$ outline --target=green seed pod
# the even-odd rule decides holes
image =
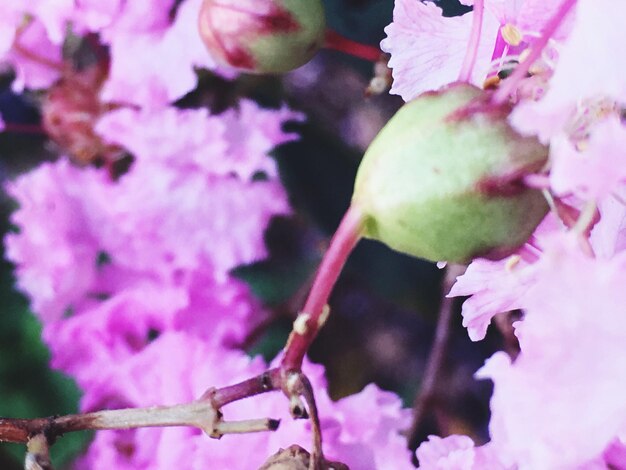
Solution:
[[[212,56],[218,63],[252,73],[283,73],[294,69],[308,62],[322,45],[324,40],[325,26],[324,10],[320,0],[204,0],[199,13],[199,30],[202,40]]]
[[[458,83],[440,91],[424,94],[403,106],[383,129],[368,148],[358,171],[352,204],[365,215],[364,236],[381,241],[397,251],[434,261],[464,263],[478,256],[499,259],[509,254],[526,241],[547,212],[547,204],[540,191],[528,188],[521,182],[524,176],[541,168],[547,160],[549,150],[534,138],[520,136],[507,122],[508,109],[490,107],[484,98],[485,92],[471,85]]]

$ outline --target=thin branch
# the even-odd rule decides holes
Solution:
[[[383,53],[379,48],[354,41],[343,36],[332,30],[326,30],[324,47],[330,49],[334,50],[365,60],[372,62],[377,62],[382,57]]]
[[[189,403],[177,405],[102,411],[56,417],[29,419],[0,418],[0,442],[27,443],[32,436],[44,434],[51,443],[58,437],[68,432],[87,430],[126,429],[145,427],[192,426],[201,429],[210,436],[217,438],[226,433],[257,432],[277,429],[278,421],[270,419],[259,419],[236,422],[223,422],[220,410],[222,406],[244,398],[280,389],[280,374],[278,369],[272,369],[258,376],[240,383],[219,389],[211,388],[199,400]]]
[[[450,327],[454,306],[455,299],[447,297],[447,293],[449,292],[457,277],[463,273],[466,267],[459,265],[447,265],[442,286],[442,298],[439,311],[439,315],[433,345],[426,366],[420,390],[414,402],[412,423],[408,433],[408,445],[411,450],[415,450],[419,443],[419,429],[432,401],[446,356],[450,333]]]

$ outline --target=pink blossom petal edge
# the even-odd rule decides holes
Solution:
[[[391,54],[389,65],[393,70],[393,82],[391,93],[400,95],[405,101],[409,101],[423,92],[436,89],[457,80],[465,56],[472,23],[472,13],[458,17],[448,18],[442,16],[442,10],[433,3],[425,3],[409,0],[396,0],[394,10],[394,21],[384,29],[388,37],[381,42],[381,49]],[[486,75],[495,43],[498,25],[493,15],[485,14],[477,58],[471,82],[481,84]]]

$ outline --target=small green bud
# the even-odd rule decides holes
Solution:
[[[325,19],[323,6],[320,0],[204,0],[199,13],[199,30],[202,40],[212,56],[218,63],[253,73],[283,73],[294,69],[308,62],[323,44],[325,31]]]
[[[497,259],[508,255],[525,242],[545,215],[548,208],[542,193],[523,184],[522,179],[526,174],[539,170],[547,161],[548,149],[533,138],[520,136],[507,122],[508,109],[490,107],[485,98],[485,92],[471,85],[458,83],[440,91],[424,94],[403,106],[377,136],[368,149],[358,170],[352,204],[365,215],[364,236],[381,241],[397,251],[434,261],[466,262],[477,256]]]

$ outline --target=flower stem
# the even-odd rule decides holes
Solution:
[[[329,311],[327,305],[328,299],[333,288],[349,255],[362,236],[364,217],[356,207],[351,206],[344,216],[336,232],[322,261],[307,300],[302,311],[294,323],[294,328],[288,339],[281,365],[281,372],[300,371],[305,354],[325,321]]]
[[[377,62],[383,54],[379,48],[357,42],[349,39],[331,30],[326,30],[324,47],[330,49],[342,52],[355,57],[372,62]]]
[[[9,133],[37,134],[43,135],[47,134],[45,130],[41,125],[35,124],[8,123],[7,123],[5,123],[1,130],[1,131]]]
[[[554,15],[545,26],[541,35],[533,44],[529,55],[502,84],[498,90],[492,95],[492,103],[497,105],[505,103],[508,99],[510,95],[517,87],[519,83],[527,74],[530,68],[541,55],[549,40],[554,35],[565,19],[570,11],[576,4],[578,0],[564,0]]]
[[[464,82],[469,82],[471,78],[476,60],[478,52],[484,13],[484,0],[475,0],[473,8],[473,17],[472,28],[465,57],[459,76],[459,81]]]
[[[460,265],[447,265],[441,289],[442,297],[434,341],[429,355],[424,373],[420,390],[414,401],[412,423],[408,433],[408,445],[411,450],[415,450],[419,444],[419,432],[425,416],[430,407],[436,391],[437,385],[446,356],[450,334],[450,328],[455,300],[455,298],[446,297],[459,275],[463,274],[465,267]]]

